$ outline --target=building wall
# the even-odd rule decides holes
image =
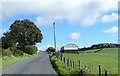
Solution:
[[[64,47],[64,50],[78,50],[78,48],[76,47]]]
[[[79,53],[79,51],[77,50],[63,50],[63,53]]]
[[[69,44],[64,46],[64,50],[78,50],[78,46],[77,46],[73,44]]]

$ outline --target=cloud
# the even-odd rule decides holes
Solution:
[[[42,22],[39,20],[43,19],[43,20],[49,17],[51,19],[49,19],[43,23],[45,24],[47,22],[51,22],[52,20],[54,21],[53,17],[54,18],[56,19],[59,15],[59,18],[66,19],[68,22],[73,23],[81,23],[84,25],[81,26],[92,25],[95,23],[96,23],[97,19],[96,14],[101,15],[106,12],[113,11],[117,11],[118,5],[118,0],[106,0],[102,1],[94,0],[83,0],[85,1],[81,0],[19,0],[21,1],[15,0],[2,0],[3,4],[2,2],[2,12],[4,12],[4,14],[10,18],[12,18],[12,16],[19,14],[33,14],[43,18],[38,18],[37,16],[38,23],[40,22],[38,21]],[[89,23],[87,24],[83,24],[85,23],[86,20]]]
[[[0,27],[0,37],[4,36],[3,35],[3,33],[4,33],[8,30],[6,29],[1,29]]]
[[[44,46],[39,46],[38,44],[37,48],[38,46],[38,50],[40,50],[44,51],[49,47],[53,47],[53,45],[49,44]]]
[[[71,32],[70,38],[71,40],[75,40],[79,39],[81,35],[79,34],[81,33],[74,32],[72,34]]]
[[[91,26],[97,22],[99,21],[97,20],[99,17],[99,15],[97,14],[93,16],[88,16],[84,18],[83,19],[81,22],[81,26],[86,27],[87,26]]]
[[[101,19],[102,22],[108,22],[117,21],[118,19],[118,14],[117,13],[113,13],[110,15],[104,15]]]
[[[63,18],[60,16],[53,17],[47,16],[42,17],[44,16],[37,16],[36,19],[36,24],[41,25],[39,26],[43,26],[52,25],[53,22],[58,22],[59,21],[60,22],[61,20],[61,23]]]
[[[120,45],[120,36],[118,34],[118,42]]]
[[[38,46],[38,50],[42,50],[42,51],[46,50],[46,46]]]
[[[118,31],[118,27],[117,26],[113,26],[113,27],[102,31],[102,32],[109,33],[117,33]]]
[[[110,13],[112,14],[107,15],[109,14],[104,14],[102,17],[100,14],[92,15],[91,17],[91,15],[84,18],[83,19],[81,22],[81,26],[86,27],[87,26],[91,26],[98,22],[105,22],[103,23],[116,21],[118,20],[118,14],[116,13]]]
[[[53,20],[48,17],[42,17],[38,16],[37,18],[36,16],[36,23],[39,25],[48,25],[53,23]]]
[[[8,30],[6,29],[0,29],[0,34],[2,34],[6,32]]]
[[[50,47],[54,47],[54,46],[49,44],[50,45],[45,46],[48,48]]]

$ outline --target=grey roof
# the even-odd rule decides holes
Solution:
[[[74,44],[66,44],[68,45],[64,45],[61,49],[62,50],[78,50],[78,46]]]
[[[69,46],[69,47],[73,46],[74,47],[79,47],[77,45],[73,44],[66,44],[68,45],[64,45],[64,47]]]

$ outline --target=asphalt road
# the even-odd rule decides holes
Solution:
[[[6,68],[2,70],[2,74],[57,74],[53,68],[52,67],[49,60],[49,55],[45,52],[41,52],[39,53],[41,54],[36,57],[21,61],[13,64]]]

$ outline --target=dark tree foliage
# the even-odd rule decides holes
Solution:
[[[120,48],[120,44],[108,43],[102,43],[100,44],[95,44],[90,47],[85,47],[78,50],[83,51],[92,49],[96,49],[109,48]]]
[[[32,55],[36,53],[37,53],[37,47],[32,45],[26,45],[24,48],[24,52],[28,54]]]
[[[10,35],[9,32],[7,32],[3,34],[5,36],[1,37],[2,43],[2,47],[3,49],[7,49],[9,47],[13,46],[14,42],[14,41]]]
[[[34,23],[29,20],[25,19],[26,20],[17,20],[11,25],[9,31],[10,29],[9,35],[13,37],[15,38],[13,38],[14,42],[18,42],[20,44],[24,46],[27,45],[34,45],[38,42],[42,42],[41,41],[43,38],[42,34],[39,28],[37,28],[37,27]]]
[[[2,55],[2,40],[0,38],[0,58]]]
[[[49,49],[48,47],[46,51],[49,52],[55,52],[55,48],[51,47],[49,47]]]

